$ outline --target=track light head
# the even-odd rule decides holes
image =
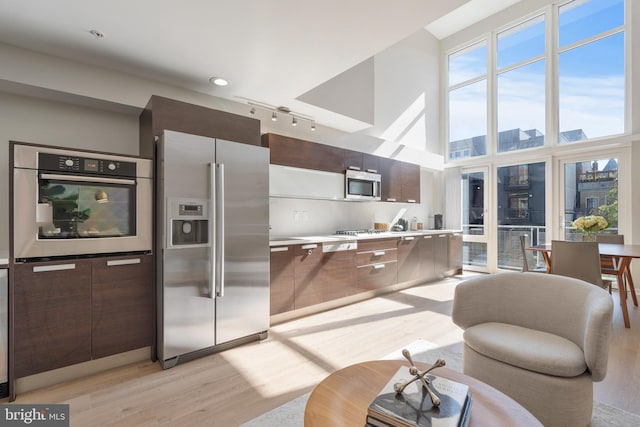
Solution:
[[[297,126],[297,118],[294,116],[293,115],[292,122],[292,126]]]
[[[275,111],[273,112],[272,113],[271,120],[275,122],[276,120],[277,122],[277,115]]]

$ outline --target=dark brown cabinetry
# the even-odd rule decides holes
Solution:
[[[155,137],[161,135],[164,130],[170,130],[254,145],[260,145],[260,121],[255,119],[175,100],[154,95],[149,100],[139,119],[140,145],[140,156],[146,158],[154,158]]]
[[[344,150],[339,148],[298,139],[274,134],[264,134],[262,137],[262,146],[270,148],[270,163],[307,169],[318,170],[340,173],[344,173],[345,169],[344,160]]]
[[[462,274],[463,266],[463,237],[461,233],[453,233],[449,234],[448,243],[448,274]]]
[[[420,263],[421,261],[420,270],[420,276],[426,281],[432,280],[438,277],[435,267],[436,238],[432,235],[426,235],[424,236],[418,237],[419,241]]]
[[[393,159],[382,158],[380,161],[381,187],[381,197],[382,201],[393,202],[398,202],[402,201],[402,163]]]
[[[359,170],[381,174],[381,200],[389,202],[420,203],[420,165],[408,163],[357,151],[344,149],[289,137],[269,133],[262,135],[262,146],[270,148],[270,163],[279,165],[338,173],[344,173],[345,169]]]
[[[344,165],[346,169],[358,170],[373,173],[380,173],[380,157],[371,154],[350,150],[344,150]]]
[[[323,260],[322,264],[321,277],[323,293],[323,301],[329,301],[352,295],[356,293],[356,250],[346,250],[342,251],[330,252],[323,253]]]
[[[66,261],[23,264],[15,264],[13,273],[14,299],[14,345],[13,350],[14,376],[18,378],[90,360],[91,356],[91,266],[89,261]]]
[[[357,289],[359,292],[371,290],[383,289],[395,284],[397,280],[397,239],[374,239],[376,240],[362,241],[358,243],[357,264]]]
[[[270,248],[270,314],[273,315],[292,310],[294,309],[295,282],[294,267],[294,246],[277,246]]]
[[[401,162],[401,196],[400,200],[403,202],[414,203],[420,203],[420,169],[419,165],[409,163]]]
[[[317,244],[308,244],[304,245],[295,245],[294,260],[295,260],[294,269],[295,290],[294,291],[295,297],[294,308],[298,309],[323,302],[322,279],[321,275],[323,254],[321,246]]]
[[[18,378],[134,349],[152,345],[153,337],[153,275],[151,254],[137,257],[119,257],[16,264],[13,278],[14,300],[14,377]]]
[[[99,358],[152,345],[153,339],[153,291],[152,287],[153,267],[151,255],[133,257],[103,258],[92,260],[92,358]]]
[[[444,233],[440,234],[434,235],[434,266],[435,270],[436,278],[442,278],[446,276],[449,269],[448,267],[449,249],[448,234]]]
[[[401,238],[398,243],[398,282],[404,282],[413,281],[421,278],[421,259],[420,248],[418,236],[407,236]]]

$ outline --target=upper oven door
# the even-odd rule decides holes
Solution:
[[[38,239],[74,239],[120,237],[136,236],[136,179],[106,178],[90,176],[69,175],[49,173],[40,173],[38,181],[38,206],[37,211]]]
[[[80,256],[90,254],[105,254],[152,251],[152,200],[153,188],[151,175],[125,179],[95,176],[77,176],[39,171],[32,164],[19,168],[18,155],[24,154],[25,147],[21,147],[20,153],[16,150],[15,163],[13,171],[12,227],[12,258],[16,260],[34,259],[63,256]],[[135,159],[139,169],[151,169],[151,161],[146,159]],[[120,157],[128,161],[132,159]]]

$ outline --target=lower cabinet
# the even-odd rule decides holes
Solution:
[[[152,345],[154,329],[153,320],[153,264],[151,255],[144,256],[103,258],[16,264],[13,277],[14,301],[14,345],[13,349],[14,376],[18,378],[134,349]]]
[[[103,258],[92,260],[92,358],[99,358],[152,345],[153,339],[153,294],[152,290],[153,265],[151,256],[115,258]]]
[[[91,265],[89,261],[66,261],[55,263],[16,264],[14,268],[13,284],[14,290],[14,373],[17,378],[91,360]]]
[[[398,270],[398,258],[397,239],[385,239],[379,240],[374,240],[358,242],[357,267],[357,288],[358,292],[381,289],[394,285],[398,280],[397,276]]]
[[[333,252],[323,252],[322,243],[282,246],[271,247],[270,275],[271,283],[271,315],[277,314],[314,305],[367,291],[383,289],[399,283],[421,281],[427,282],[448,275],[461,273],[462,241],[460,233],[434,234],[406,236],[396,238],[358,239],[357,249]]]
[[[294,309],[294,282],[294,246],[278,246],[270,248],[270,314],[272,315],[289,311]]]
[[[303,245],[294,245],[294,280],[295,284],[294,295],[294,308],[298,309],[323,302],[322,277],[321,278],[322,260],[323,257],[321,245],[315,244],[307,244]]]

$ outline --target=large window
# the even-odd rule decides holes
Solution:
[[[623,133],[625,96],[624,73],[624,0],[600,0],[580,1],[576,0],[559,7],[558,52],[559,103],[559,118],[560,142],[563,143]]]
[[[449,72],[449,157],[451,160],[478,156],[486,154],[487,116],[487,53],[486,42],[481,42],[449,56],[448,66]]]
[[[451,53],[448,57],[448,80],[449,160],[453,161],[489,154],[508,152],[554,144],[560,144],[620,134],[625,132],[625,0],[573,0],[555,6],[557,13],[551,13],[551,7],[518,23],[487,35],[486,40]],[[555,45],[546,38],[553,33]],[[554,75],[546,75],[550,70],[554,71]]]
[[[545,23],[544,14],[497,34],[497,109],[498,151],[503,152],[535,147],[544,145],[545,119]]]

